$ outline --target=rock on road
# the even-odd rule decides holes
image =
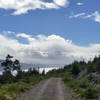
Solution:
[[[31,90],[26,92],[22,94],[20,95],[22,96],[17,97],[16,100],[69,100],[69,96],[68,93],[69,95],[68,91],[64,85],[64,84],[60,78],[49,78],[51,79],[47,79],[42,81],[38,84],[34,86]]]

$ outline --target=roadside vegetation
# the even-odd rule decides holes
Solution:
[[[20,61],[16,59],[13,61],[12,59],[13,57],[9,55],[8,54],[4,62],[2,63],[3,73],[4,74],[0,75],[0,100],[14,100],[15,97],[19,94],[28,90],[34,86],[32,85],[34,85],[41,81],[43,78],[45,72],[44,71],[41,75],[39,72],[39,71],[33,68],[28,69],[28,71],[22,71],[20,62],[18,62]],[[13,72],[16,72],[16,74],[13,74]]]
[[[73,93],[72,98],[80,98],[80,100],[100,100],[100,55],[99,57],[95,57],[93,61],[90,61],[86,63],[85,61],[79,61],[81,62],[75,61],[72,64],[68,65],[67,65],[63,68],[55,70],[57,69],[55,69],[49,72],[45,75],[45,71],[41,74],[38,72],[40,71],[33,68],[28,69],[28,71],[23,71],[20,64],[19,60],[12,60],[13,57],[9,55],[8,54],[4,62],[2,63],[3,73],[4,74],[0,75],[0,100],[14,100],[15,97],[21,93],[26,91],[32,88],[32,87],[43,79],[51,77],[61,77],[67,88],[68,86]],[[11,73],[15,71],[16,71],[16,75]]]
[[[69,65],[67,65],[63,68],[61,69],[55,70],[48,72],[48,74],[46,75],[51,76],[61,77],[66,86],[70,88],[68,89],[70,89],[76,94],[73,94],[73,98],[80,98],[80,100],[100,100],[100,55],[99,57],[95,57],[93,61],[89,61],[87,64],[85,61],[79,61],[81,62],[76,61]]]

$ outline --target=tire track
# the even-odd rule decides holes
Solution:
[[[38,84],[34,86],[31,90],[24,93],[17,97],[15,100],[70,100],[69,97],[69,92],[70,91],[66,90],[66,88],[60,78],[52,78],[42,81]]]

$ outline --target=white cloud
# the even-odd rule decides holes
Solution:
[[[85,5],[83,3],[79,2],[75,4],[79,6]]]
[[[14,34],[16,32],[10,31],[4,31],[5,33],[10,34]]]
[[[14,9],[16,11],[12,13],[14,14],[12,15],[18,15],[27,13],[29,10],[44,9],[56,9],[60,8],[61,5],[63,7],[68,4],[68,0],[54,0],[51,2],[46,2],[43,0],[0,0],[0,8],[2,8],[6,10],[10,9]]]
[[[4,31],[2,32],[6,37],[6,35],[11,34],[11,35],[16,33],[12,31]]]
[[[59,6],[64,6],[69,3],[68,0],[54,0],[54,4],[55,3]]]
[[[18,32],[17,37],[25,38],[29,40],[29,42],[33,41],[34,40],[31,36],[24,33],[19,33]]]
[[[94,21],[99,22],[100,24],[100,13],[97,11],[93,13],[92,16],[94,16]]]
[[[77,14],[73,14],[70,16],[68,17],[71,18],[76,18],[81,17],[85,15],[85,13],[79,13]]]
[[[83,13],[73,14],[73,12],[71,16],[68,17],[71,18],[79,18],[79,17],[83,19],[91,19],[96,22],[100,23],[100,13],[98,11],[94,11],[96,12],[89,14]]]
[[[83,18],[95,20],[93,21],[100,23],[100,13],[97,11],[93,12],[95,13],[85,15],[84,17],[83,15]]]
[[[23,44],[15,38],[14,39],[8,38],[3,35],[0,35],[0,58],[3,59],[4,59],[7,54],[11,54],[12,55],[16,58],[17,58],[22,62],[28,63],[43,64],[68,64],[74,61],[75,60],[83,60],[87,61],[96,56],[100,55],[100,44],[96,44],[90,45],[87,47],[79,46],[75,44],[71,41],[62,37],[57,35],[53,35],[47,36],[39,35],[35,37],[33,37],[24,33],[21,34],[23,35],[16,35],[23,38],[27,38],[29,42],[29,44]],[[33,40],[31,41],[29,40],[30,36]]]

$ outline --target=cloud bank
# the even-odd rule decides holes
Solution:
[[[14,14],[12,15],[18,15],[27,13],[29,10],[44,9],[59,9],[61,7],[65,7],[63,6],[68,5],[68,0],[52,0],[52,2],[47,2],[43,0],[0,0],[0,8],[2,8],[6,10],[12,9],[16,11],[12,13]]]
[[[100,55],[100,44],[96,44],[90,45],[87,47],[79,46],[75,44],[70,40],[68,39],[64,39],[63,37],[56,35],[45,36],[43,35],[38,35],[35,37],[33,37],[24,33],[18,33],[14,35],[16,35],[16,38],[9,38],[9,36],[2,34],[0,34],[0,59],[4,59],[7,54],[11,54],[12,55],[18,59],[22,62],[28,63],[39,64],[68,64],[74,62],[72,61],[77,60],[79,61],[85,59],[83,60],[87,61],[94,58],[96,56]],[[22,42],[17,39],[20,38],[26,39],[30,42],[28,44],[20,43]]]

